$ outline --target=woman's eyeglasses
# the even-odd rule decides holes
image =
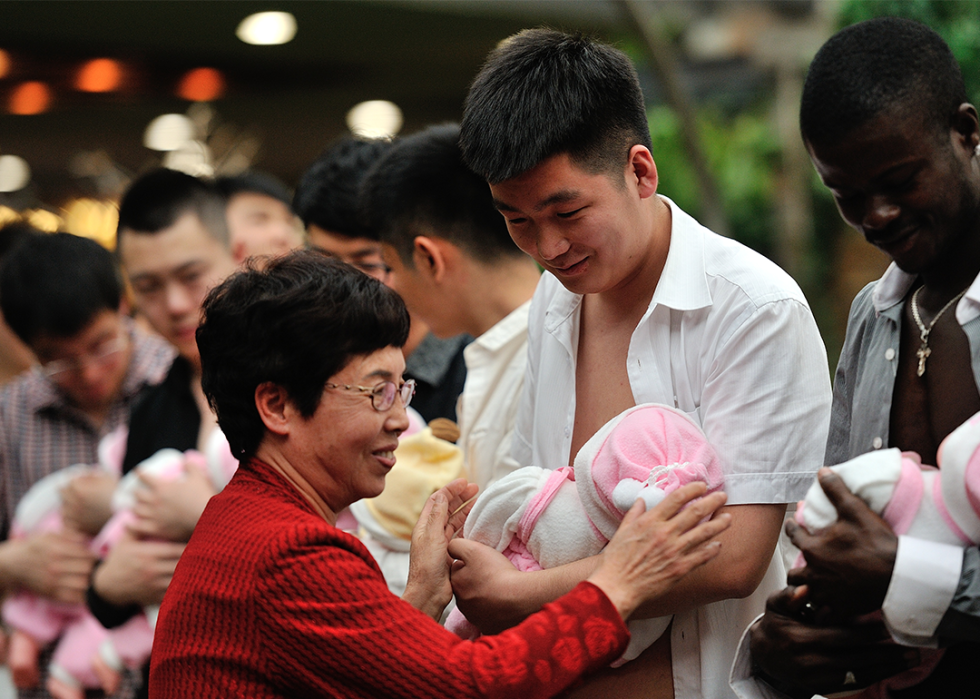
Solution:
[[[390,409],[393,405],[396,395],[400,396],[403,407],[408,407],[415,392],[416,384],[415,379],[410,379],[398,385],[391,381],[385,381],[374,387],[366,387],[350,385],[341,385],[330,383],[325,383],[325,388],[340,389],[359,392],[370,396],[374,409],[380,412],[384,412]]]

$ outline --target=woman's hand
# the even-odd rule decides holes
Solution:
[[[449,576],[452,560],[448,554],[448,544],[461,529],[478,489],[475,484],[470,484],[464,479],[457,479],[433,494],[427,501],[413,531],[408,578],[403,599],[438,621],[452,596]]]
[[[641,500],[636,502],[626,515],[616,533],[601,554],[601,563],[588,580],[603,590],[626,620],[642,602],[662,596],[683,576],[710,560],[720,552],[720,542],[710,540],[729,527],[731,516],[724,514],[699,524],[701,520],[712,514],[726,502],[726,495],[720,492],[702,497],[708,486],[698,481],[678,489],[647,513]]]

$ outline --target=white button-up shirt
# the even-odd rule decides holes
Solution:
[[[523,383],[526,364],[528,315],[530,306],[529,300],[513,311],[466,347],[464,354],[467,370],[467,377],[457,407],[460,435],[457,443],[463,451],[467,479],[478,484],[481,492],[491,483],[518,467],[511,457],[512,437]]]
[[[635,403],[664,403],[684,411],[699,424],[723,461],[729,505],[787,503],[801,499],[821,464],[828,425],[831,394],[826,351],[805,298],[793,280],[775,264],[738,243],[712,233],[665,198],[672,211],[672,227],[668,258],[648,309],[633,332],[627,358],[627,369]],[[544,275],[533,300],[529,321],[528,370],[514,438],[514,461],[554,469],[569,464],[575,409],[575,364],[582,297],[566,290],[551,274]],[[731,697],[729,671],[741,630],[763,609],[766,596],[785,585],[785,572],[777,550],[762,584],[748,599],[723,601],[675,615],[671,636],[675,698],[680,699]]]

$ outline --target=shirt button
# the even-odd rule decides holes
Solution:
[[[571,432],[570,428],[566,426],[564,430],[564,434],[566,437],[570,436],[570,432]]]
[[[883,440],[879,437],[875,437],[872,441],[872,445],[874,449],[879,449],[881,448],[883,444]]]
[[[888,361],[892,361],[895,357],[895,350],[892,348],[888,348],[885,352],[885,359]]]

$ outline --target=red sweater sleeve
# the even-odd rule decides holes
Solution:
[[[585,673],[608,664],[621,654],[629,641],[628,629],[606,595],[587,582],[503,634],[464,641],[388,591],[378,566],[361,542],[325,523],[293,489],[258,462],[238,471],[231,484],[209,503],[177,567],[161,607],[151,659],[150,694],[155,699],[192,699],[196,697],[395,699],[490,697],[530,699],[557,695]]]
[[[320,687],[328,697],[339,687],[348,687],[352,693],[340,692],[337,696],[436,697],[551,697],[573,684],[583,674],[608,664],[622,653],[629,639],[627,627],[607,597],[596,587],[586,582],[513,629],[472,642],[464,641],[392,594],[374,568],[354,551],[322,546],[294,552],[278,560],[275,567],[260,575],[259,597],[265,601],[259,610],[260,633],[267,633],[267,669],[279,668],[281,682],[299,681],[297,692],[308,696],[310,689]]]

